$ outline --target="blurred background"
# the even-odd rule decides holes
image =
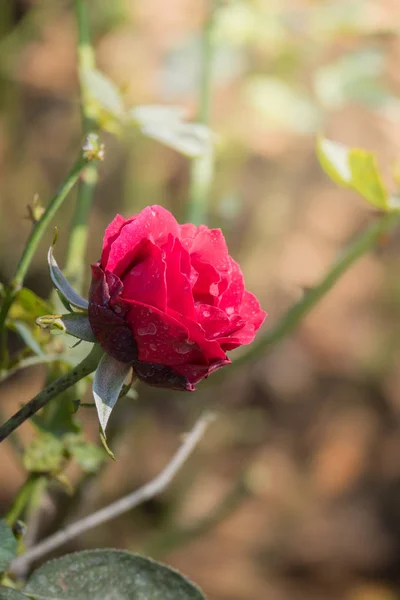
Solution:
[[[54,482],[42,505],[37,537],[51,533],[65,521],[78,518],[145,483],[164,466],[204,404],[218,406],[219,417],[168,491],[135,511],[76,540],[61,551],[106,546],[145,552],[174,566],[199,584],[210,600],[393,600],[400,597],[400,337],[400,238],[395,236],[355,265],[291,336],[267,354],[240,368],[226,368],[223,380],[204,382],[197,393],[188,395],[138,387],[139,399],[123,401],[113,415],[115,463],[109,461],[96,481],[88,476],[75,495]],[[389,189],[395,190],[393,171],[399,158],[400,94],[399,0],[221,0],[215,18],[215,54],[211,127],[217,136],[215,174],[207,218],[209,226],[222,227],[232,255],[240,262],[248,285],[269,315],[260,335],[271,327],[294,301],[323,275],[341,248],[375,218],[368,206],[353,193],[337,188],[322,172],[315,157],[315,140],[319,130],[334,140],[375,151]],[[0,278],[5,282],[12,274],[30,229],[26,208],[36,192],[45,205],[71,166],[82,138],[76,52],[76,24],[70,1],[2,0],[0,10]],[[207,4],[190,0],[90,0],[91,24],[98,68],[122,89],[127,105],[167,104],[184,106],[192,119],[196,117],[200,63],[200,40]],[[161,203],[185,221],[191,160],[153,140],[105,133],[106,157],[102,164],[92,212],[88,264],[99,257],[104,228],[118,211],[127,217],[149,204]],[[36,366],[1,383],[1,407],[7,416],[42,387],[46,369]],[[0,451],[0,513],[5,511],[26,476],[7,443]],[[44,254],[53,234],[50,230],[32,264],[26,285],[45,299],[52,292]],[[56,253],[62,266],[75,197],[74,190],[54,221],[61,229]],[[96,415],[80,410],[91,439],[97,440]],[[80,480],[80,470],[72,464],[67,471],[73,487]],[[21,430],[25,441],[33,436],[28,424]]]

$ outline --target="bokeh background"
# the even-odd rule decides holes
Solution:
[[[400,597],[400,365],[399,361],[400,307],[400,237],[394,236],[354,266],[290,337],[253,363],[226,372],[223,380],[203,384],[195,395],[176,394],[139,387],[139,400],[122,402],[113,415],[115,463],[110,462],[96,481],[88,477],[77,493],[70,495],[57,483],[51,486],[36,520],[37,538],[51,532],[63,522],[80,517],[144,483],[162,468],[204,404],[217,406],[219,416],[194,454],[167,492],[133,512],[76,540],[67,550],[106,546],[145,552],[180,569],[202,587],[209,600],[393,600]],[[219,3],[215,27],[216,50],[213,84],[212,128],[217,135],[216,168],[207,219],[209,225],[222,227],[233,255],[242,265],[248,288],[257,294],[269,315],[260,336],[323,274],[342,247],[374,219],[371,209],[352,193],[338,188],[322,173],[314,153],[318,130],[334,140],[375,151],[389,189],[396,189],[394,173],[399,155],[400,79],[399,0],[226,0]],[[29,232],[26,207],[36,192],[45,204],[73,162],[81,140],[75,21],[70,2],[47,0],[2,0],[0,6],[0,279],[10,278]],[[179,104],[196,118],[200,38],[206,10],[205,2],[186,0],[90,0],[92,27],[98,68],[120,85],[128,104]],[[117,211],[128,216],[153,202],[165,205],[183,222],[187,206],[190,160],[152,140],[105,134],[106,152],[92,213],[88,263],[98,258],[104,228]],[[16,375],[0,386],[2,412],[8,414],[40,389],[46,372],[39,366]],[[6,443],[0,453],[0,508],[6,510],[26,475]],[[53,234],[50,230],[34,260],[26,284],[43,298],[51,292],[44,253]],[[55,220],[60,229],[57,256],[62,266],[75,196],[74,191]],[[96,418],[91,412],[83,414],[89,436],[96,440]],[[72,484],[79,482],[79,470],[72,465],[68,473]],[[27,441],[33,435],[29,424],[21,432]]]

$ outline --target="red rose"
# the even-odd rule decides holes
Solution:
[[[179,225],[170,212],[159,206],[145,208],[140,214],[126,220],[118,214],[105,231],[101,261],[92,265],[92,281],[89,298],[89,320],[95,336],[105,352],[121,362],[132,364],[137,376],[149,384],[178,389],[193,390],[196,383],[217,369],[231,362],[225,352],[252,342],[266,315],[253,294],[245,290],[243,277],[240,267],[230,256],[221,230],[187,224]]]

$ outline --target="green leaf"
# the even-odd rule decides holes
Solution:
[[[101,465],[107,459],[107,455],[104,449],[90,442],[85,442],[81,435],[67,435],[64,440],[66,447],[70,454],[77,462],[84,471],[88,473],[96,473]]]
[[[60,471],[64,463],[65,456],[64,445],[62,441],[50,433],[40,432],[31,442],[26,449],[23,458],[24,468],[31,472],[40,473],[56,473]]]
[[[0,600],[28,600],[28,597],[20,591],[14,589],[9,587],[1,586],[0,587]]]
[[[16,555],[17,551],[17,542],[10,527],[5,519],[1,519],[0,522],[0,572],[6,570],[8,566],[13,559]]]
[[[378,209],[386,211],[391,209],[388,198],[388,193],[383,184],[376,162],[375,156],[371,153],[361,149],[349,148],[344,145],[337,143],[325,138],[320,137],[317,146],[317,154],[322,167],[331,179],[340,185],[352,189],[357,192],[372,205]]]
[[[11,320],[19,319],[30,322],[34,321],[39,316],[51,312],[52,309],[50,304],[38,296],[28,288],[23,288],[18,291],[16,298],[10,310],[9,316]]]
[[[87,70],[83,75],[83,79],[84,85],[91,96],[100,106],[113,115],[120,118],[124,115],[124,107],[120,92],[114,82],[99,71],[95,70]]]
[[[33,596],[38,600],[201,600],[205,600],[199,589],[176,571],[166,566],[143,557],[126,552],[113,550],[95,550],[74,553],[48,562],[33,573],[25,589],[26,593]]]

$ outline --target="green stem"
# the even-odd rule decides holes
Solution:
[[[331,289],[342,275],[361,257],[373,248],[400,223],[400,212],[386,214],[368,228],[351,243],[347,248],[343,249],[337,259],[323,279],[314,287],[306,291],[302,299],[291,307],[277,323],[268,331],[266,335],[257,339],[247,351],[234,360],[230,368],[240,366],[258,357],[268,351],[276,344],[293,332],[300,322],[311,310]]]
[[[35,474],[31,474],[27,479],[20,489],[12,505],[5,518],[10,526],[13,526],[18,519],[19,519],[26,507],[30,502],[36,486],[41,477]]]
[[[85,258],[88,235],[88,224],[91,206],[93,201],[94,190],[98,179],[97,165],[91,163],[85,170],[79,184],[77,201],[68,244],[65,272],[78,293],[82,294],[83,290],[85,273]],[[90,95],[85,84],[85,76],[87,72],[95,68],[95,55],[90,39],[88,5],[87,0],[75,0],[74,4],[77,23],[78,37],[78,67],[80,86],[82,121],[82,128],[86,134],[96,126],[95,117],[90,99]]]
[[[6,352],[6,333],[5,322],[9,311],[18,292],[22,285],[30,264],[45,231],[59,208],[78,179],[82,171],[87,164],[87,160],[82,154],[73,167],[63,183],[49,204],[39,221],[37,221],[32,230],[16,269],[14,277],[7,289],[5,295],[0,312],[0,364],[4,365],[4,359]]]
[[[87,357],[73,369],[50,384],[40,392],[9,419],[4,425],[0,427],[0,443],[5,439],[17,428],[28,419],[32,417],[36,412],[42,408],[51,400],[72,386],[95,370],[102,354],[102,350],[98,345],[94,345],[91,351]]]
[[[213,178],[214,166],[214,157],[212,152],[192,159],[190,181],[188,213],[187,215],[188,221],[197,225],[204,223],[207,212],[207,207]],[[199,93],[199,108],[198,121],[205,125],[209,125],[211,111],[212,89],[212,71],[215,48],[214,47],[214,38],[213,33],[216,8],[216,0],[209,0],[209,9],[202,35],[201,46],[201,71]]]

